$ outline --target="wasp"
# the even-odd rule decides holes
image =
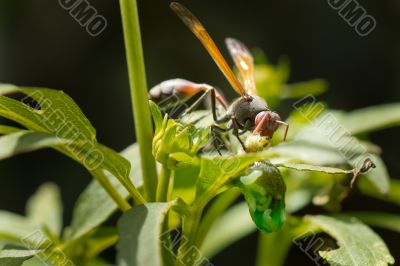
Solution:
[[[211,126],[212,132],[227,132],[231,130],[233,134],[239,141],[245,152],[246,148],[240,136],[250,130],[254,135],[258,134],[270,140],[280,125],[285,126],[285,131],[283,141],[285,141],[287,136],[289,126],[286,122],[282,121],[278,113],[271,110],[265,100],[258,95],[255,83],[254,74],[254,59],[246,46],[238,40],[231,38],[226,38],[226,45],[240,76],[242,84],[235,75],[213,40],[199,20],[184,6],[176,2],[171,2],[170,7],[199,40],[208,52],[218,67],[235,91],[241,96],[228,105],[221,95],[213,86],[206,84],[199,84],[181,79],[174,79],[165,81],[151,89],[149,93],[150,98],[156,102],[165,101],[172,96],[179,100],[173,102],[167,101],[170,107],[176,106],[181,102],[186,101],[194,95],[202,91],[204,93],[183,113],[186,114],[194,110],[209,94],[211,98],[211,110],[215,124]],[[216,101],[219,101],[226,110],[225,114],[221,116],[217,115]],[[225,128],[218,126],[230,122],[229,126]]]

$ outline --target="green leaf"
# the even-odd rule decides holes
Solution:
[[[196,197],[200,196],[209,188],[213,190],[212,194],[215,193],[223,186],[232,178],[236,176],[247,167],[253,163],[264,158],[265,155],[261,154],[243,154],[238,156],[222,157],[202,157],[200,163],[200,171],[196,186]],[[210,197],[214,197],[211,194]]]
[[[302,164],[301,164],[282,163],[275,166],[280,167],[281,167],[302,171],[320,172],[330,174],[350,174],[354,172],[351,170],[347,170],[331,167],[327,167],[314,165]]]
[[[29,200],[27,204],[27,211],[26,211],[28,219],[33,221],[37,224],[41,226],[46,226],[54,235],[60,236],[62,227],[62,215],[63,209],[62,205],[60,192],[58,188],[55,184],[51,183],[46,183],[41,186],[37,191]]]
[[[3,135],[9,134],[16,133],[22,130],[22,129],[14,127],[8,126],[0,125],[0,134]]]
[[[373,161],[376,166],[375,168],[374,168],[363,176],[363,177],[368,179],[379,191],[379,192],[383,194],[387,194],[389,192],[390,186],[390,178],[385,164],[382,159],[378,156],[373,156],[371,155]]]
[[[143,265],[162,266],[162,249],[161,245],[162,227],[164,219],[170,209],[177,202],[173,201],[166,203],[149,203],[137,206],[124,213],[118,223],[119,235],[120,240],[117,246],[118,254],[118,265],[123,266]]]
[[[155,134],[152,145],[152,152],[157,161],[171,169],[175,169],[180,167],[180,161],[176,161],[175,158],[183,158],[184,162],[183,161],[184,166],[188,162],[188,158],[192,157],[194,162],[196,160],[198,151],[208,142],[209,128],[205,129],[198,129],[192,124],[184,125],[174,120],[170,119],[165,114],[161,128],[159,125],[159,131]],[[172,154],[181,156],[173,158]],[[182,156],[182,154],[186,154],[188,156]]]
[[[117,243],[118,240],[117,229],[113,227],[100,227],[85,243],[85,257],[88,258],[94,258],[100,254],[101,252]]]
[[[349,131],[353,134],[358,134],[375,131],[377,130],[400,125],[400,103],[393,103],[387,104],[374,106],[356,110],[349,113],[343,118],[342,122]]]
[[[353,216],[357,218],[366,224],[371,225],[369,226],[377,227],[394,231],[400,233],[400,216],[395,214],[386,213],[380,212],[366,212],[356,211],[358,212],[354,212],[346,213],[346,215]]]
[[[35,255],[39,253],[40,253],[40,251],[34,250],[23,250],[11,249],[8,249],[0,251],[0,265],[5,266],[19,266],[23,264],[23,262],[31,258]]]
[[[161,130],[163,121],[163,117],[161,112],[158,106],[154,102],[150,100],[149,102],[151,114],[152,114],[153,119],[155,127],[155,132],[156,134]]]
[[[322,147],[314,143],[309,142],[305,141],[296,141],[298,140],[272,147],[267,151],[273,154],[274,153],[279,156],[284,158],[288,158],[295,161],[303,163],[318,165],[336,165],[345,164],[346,160],[336,151],[328,147]]]
[[[93,180],[81,194],[78,199],[73,212],[73,217],[71,225],[70,239],[76,239],[90,232],[109,218],[117,209],[117,205],[97,181],[98,180]],[[143,184],[141,166],[139,152],[139,146],[135,143],[121,152],[122,156],[129,160],[132,167],[129,175],[131,180],[136,187],[141,187]],[[128,193],[116,178],[114,178],[110,173],[105,173],[114,187],[123,197],[128,197]]]
[[[12,133],[11,134],[0,137],[0,160],[6,159],[21,153],[29,152],[40,149],[51,147],[55,145],[59,145],[63,143],[57,138],[48,134],[44,133],[40,133],[29,131],[24,131],[20,132]]]
[[[320,255],[331,264],[336,265],[352,265],[356,266],[361,265],[384,265],[393,264],[394,260],[389,251],[386,245],[379,236],[368,227],[355,218],[340,216],[333,217],[321,215],[317,215],[315,216],[306,216],[306,220],[308,221],[322,231],[325,232],[337,240],[338,249],[327,251],[319,251]]]
[[[256,266],[277,266],[284,265],[288,253],[293,243],[293,240],[297,234],[297,232],[302,232],[304,229],[304,223],[297,223],[298,219],[293,217],[287,217],[289,218],[281,230],[270,234],[265,234],[259,231],[258,238],[258,243],[256,261]]]
[[[23,239],[34,233],[40,229],[38,225],[33,222],[25,217],[19,215],[4,211],[0,211],[0,239],[9,240],[15,242],[20,243],[21,239]]]
[[[340,122],[346,119],[345,113],[334,111],[326,111],[324,114],[319,116],[318,119],[302,130],[295,136],[295,140],[290,143],[273,147],[271,150],[275,151],[284,156],[296,157],[304,163],[323,165],[329,165],[348,164],[355,168],[362,168],[366,158],[370,158],[378,166],[365,176],[372,181],[382,193],[386,193],[388,190],[389,177],[385,166],[381,159],[376,155],[371,154],[369,146],[350,135],[350,131]]]
[[[46,263],[39,259],[35,257],[25,261],[22,265],[23,266],[47,266]]]
[[[363,194],[385,201],[387,201],[396,204],[400,206],[400,180],[395,179],[391,179],[390,182],[389,191],[387,194],[383,194],[372,184],[370,180],[362,178],[358,182],[358,187]]]
[[[202,253],[204,257],[211,258],[213,257],[225,248],[247,235],[257,230],[256,226],[250,217],[248,213],[248,207],[246,203],[242,202],[230,208],[217,219],[210,229],[207,235],[201,248]]]
[[[51,135],[61,140],[63,145],[52,146],[57,150],[70,157],[85,166],[91,173],[95,177],[101,179],[99,174],[102,169],[106,170],[116,177],[122,184],[138,202],[142,202],[143,198],[131,182],[129,178],[130,169],[130,165],[127,160],[111,149],[97,143],[95,130],[76,104],[73,100],[62,92],[48,89],[32,88],[25,88],[2,84],[0,87],[0,95],[4,91],[8,92],[12,91],[26,94],[25,102],[34,100],[37,104],[35,109],[21,102],[4,96],[0,96],[0,116],[10,119],[34,131]],[[129,204],[123,201],[121,197],[103,180],[103,184],[114,200],[118,202],[122,209],[127,209]]]
[[[35,132],[46,133],[59,139],[63,145],[57,149],[85,166],[90,171],[100,167],[109,171],[122,182],[127,180],[130,169],[129,162],[110,149],[97,143],[95,130],[89,121],[84,115],[76,103],[62,91],[40,88],[32,88],[18,87],[6,84],[0,84],[0,95],[6,92],[18,92],[23,93],[28,97],[24,100],[34,99],[38,104],[39,110],[33,108],[20,101],[15,100],[5,96],[0,96],[0,115],[6,118],[16,122]]]
[[[328,87],[328,83],[325,80],[321,79],[316,79],[308,81],[290,84],[285,86],[282,91],[281,96],[283,99],[292,98],[300,98],[305,96],[310,95],[316,96],[322,94],[327,91]]]
[[[96,134],[95,130],[79,108],[72,99],[63,92],[49,89],[39,88],[18,87],[8,84],[0,84],[0,95],[7,93],[16,92],[24,93],[30,98],[34,99],[40,105],[40,110],[36,110],[21,102],[4,96],[0,96],[0,115],[6,118],[14,121],[32,130],[44,133],[48,133],[57,137],[76,141],[80,140],[84,142],[93,142],[96,138]]]

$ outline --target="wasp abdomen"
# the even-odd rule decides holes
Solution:
[[[172,79],[164,81],[150,89],[149,94],[148,92],[149,99],[153,101],[159,105],[161,105],[166,108],[174,107],[179,104],[188,100],[192,96],[199,91],[197,88],[198,84],[192,82],[187,80],[176,78],[178,79]]]

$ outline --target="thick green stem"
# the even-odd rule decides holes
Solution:
[[[178,250],[176,265],[179,266],[190,266],[194,264],[198,258],[196,257],[197,253],[195,254],[189,254],[189,252],[195,252],[200,248],[195,246],[195,239],[200,222],[201,216],[204,208],[191,208],[189,213],[186,218],[183,225],[181,245]]]
[[[158,185],[157,190],[157,194],[156,201],[159,202],[166,202],[168,197],[169,183],[170,185],[171,178],[173,178],[174,173],[175,172],[170,170],[165,166],[163,165],[160,173]]]
[[[125,43],[126,55],[127,60],[131,95],[134,119],[135,123],[136,138],[140,146],[140,152],[143,176],[145,195],[149,201],[154,201],[156,196],[157,180],[157,174],[155,160],[152,154],[152,143],[153,133],[149,107],[147,99],[147,86],[142,47],[137,5],[136,0],[120,0],[120,4]]]
[[[92,172],[92,174],[106,191],[115,202],[122,211],[124,212],[130,209],[131,207],[129,203],[123,198],[111,183],[108,179],[106,175],[101,171],[103,170],[97,170]]]
[[[256,261],[256,266],[277,266],[284,265],[287,254],[293,242],[294,236],[293,232],[289,226],[285,225],[282,229],[276,232],[272,233],[268,233],[259,232],[259,238],[258,247]]]

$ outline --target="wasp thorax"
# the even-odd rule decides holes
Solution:
[[[263,111],[259,113],[258,113],[255,118],[255,123],[256,129],[254,132],[255,134],[259,133],[260,135],[268,138],[272,138],[274,133],[277,129],[279,125],[278,121],[282,120],[281,119],[280,116],[276,113],[272,111]]]

